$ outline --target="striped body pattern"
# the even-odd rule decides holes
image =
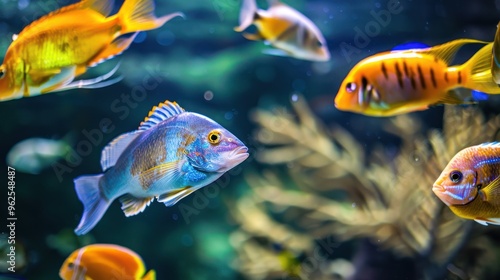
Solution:
[[[473,219],[481,223],[495,223],[500,222],[500,194],[498,194],[500,183],[500,144],[496,142],[482,144],[464,149],[455,155],[448,164],[434,184],[433,189],[434,193],[457,215],[463,218],[469,219]]]
[[[125,215],[130,216],[142,212],[154,198],[168,206],[172,206],[180,200],[195,191],[213,182],[229,170],[242,162],[248,157],[247,148],[240,140],[227,130],[212,120],[202,115],[185,111],[175,103],[166,101],[153,109],[138,130],[121,135],[111,142],[102,152],[101,163],[104,174],[78,177],[75,181],[75,188],[78,196],[84,205],[84,213],[80,223],[75,232],[83,235],[95,226],[113,200],[120,198]]]
[[[461,39],[432,48],[386,52],[369,57],[361,61],[352,69],[344,80],[335,99],[335,106],[341,110],[350,111],[372,116],[389,116],[427,109],[429,106],[441,104],[468,104],[466,100],[453,91],[458,88],[466,88],[479,90],[488,93],[500,93],[500,88],[493,83],[490,75],[484,75],[487,66],[484,62],[491,54],[492,44],[487,44],[463,65],[449,67],[449,63],[453,58],[455,52],[463,45],[467,43],[483,43],[475,40]]]

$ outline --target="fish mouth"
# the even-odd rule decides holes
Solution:
[[[437,184],[434,184],[432,188],[432,190],[434,193],[445,205],[450,206],[449,199],[445,193],[446,193],[446,189],[441,185]]]
[[[226,164],[218,171],[221,172],[225,172],[239,164],[245,160],[249,157],[248,149],[246,146],[242,146],[235,149],[228,154]]]

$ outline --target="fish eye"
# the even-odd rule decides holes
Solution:
[[[347,92],[351,93],[355,92],[356,88],[357,88],[356,83],[350,82],[346,85],[346,88]]]
[[[72,262],[68,263],[68,267],[69,269],[73,269],[74,268],[74,264],[75,263]]]
[[[214,145],[219,143],[221,139],[221,133],[215,129],[208,134],[208,138],[207,136],[209,142]]]
[[[5,68],[2,66],[0,66],[0,79],[2,79],[5,75]]]
[[[317,40],[316,43],[317,47],[321,48],[322,46],[323,48],[323,43],[321,41]]]
[[[463,176],[461,172],[459,171],[452,171],[449,176],[450,180],[454,183],[459,183],[462,179]]]

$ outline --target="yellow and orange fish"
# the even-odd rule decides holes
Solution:
[[[102,279],[141,280],[156,280],[156,270],[151,270],[145,275],[146,270],[141,257],[129,249],[121,246],[110,244],[93,244],[81,248],[75,251],[66,259],[61,268],[59,274],[63,280],[98,280]]]
[[[319,28],[308,18],[296,10],[278,0],[268,0],[270,6],[268,10],[264,10],[258,9],[255,0],[244,0],[240,12],[239,26],[234,29],[239,33],[253,24],[258,28],[256,34],[243,33],[244,37],[250,40],[265,41],[277,49],[267,49],[263,52],[271,55],[288,56],[300,59],[314,61],[328,61],[331,57],[325,40]]]
[[[462,150],[453,157],[434,184],[433,191],[457,216],[467,219],[472,219],[483,225],[487,225],[487,223],[500,225],[500,142],[493,142],[470,147]]]
[[[494,81],[498,84],[500,84],[500,21],[498,25],[497,24],[497,29],[493,44],[493,50],[491,60],[491,68],[492,74]]]
[[[336,107],[340,110],[354,112],[366,115],[379,117],[390,116],[428,109],[431,105],[448,104],[466,104],[470,102],[459,96],[455,90],[459,88],[465,88],[489,94],[500,94],[500,87],[492,80],[490,59],[493,44],[471,39],[458,39],[435,47],[387,52],[381,53],[367,58],[358,63],[349,73],[342,83],[334,102]],[[463,65],[449,66],[459,48],[469,43],[477,43],[486,44]]]
[[[118,80],[106,81],[114,72],[116,68],[104,75],[93,79],[74,81],[75,78],[85,73],[88,67],[94,66],[105,60],[121,53],[128,48],[139,31],[150,30],[160,27],[175,16],[182,16],[182,13],[175,13],[158,18],[154,17],[154,4],[152,0],[125,0],[118,13],[112,16],[108,16],[113,8],[113,0],[82,0],[82,1],[59,9],[35,21],[23,29],[21,33],[13,37],[13,41],[6,52],[3,63],[0,67],[0,101],[3,101],[76,88],[92,88],[101,87],[111,84]],[[134,33],[127,38],[119,37],[128,33]]]

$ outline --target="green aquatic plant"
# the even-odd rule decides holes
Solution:
[[[238,223],[242,225],[234,236],[256,236],[286,245],[294,251],[311,255],[314,250],[314,241],[333,236],[340,241],[368,238],[381,249],[387,250],[398,257],[415,259],[425,278],[431,278],[444,271],[462,247],[474,223],[456,217],[432,192],[432,185],[450,159],[460,150],[469,146],[493,140],[500,125],[500,116],[486,119],[479,108],[445,107],[442,129],[432,129],[425,132],[417,118],[411,115],[402,115],[388,120],[385,130],[399,137],[402,143],[396,156],[388,156],[383,146],[379,144],[367,158],[363,145],[344,129],[336,125],[327,128],[313,115],[302,96],[292,103],[293,113],[281,107],[272,110],[256,109],[250,118],[259,126],[254,137],[261,147],[255,155],[258,161],[269,166],[265,171],[248,175],[247,180],[251,188],[251,194],[239,200],[235,216]],[[249,270],[248,249],[238,248],[240,257],[245,259],[245,266],[236,266],[251,279],[276,279],[273,277],[255,277],[255,270]],[[253,267],[272,263],[265,258],[255,258]],[[334,272],[317,269],[316,273],[326,276]],[[257,249],[261,244],[246,242]],[[331,258],[323,257],[329,263]]]

